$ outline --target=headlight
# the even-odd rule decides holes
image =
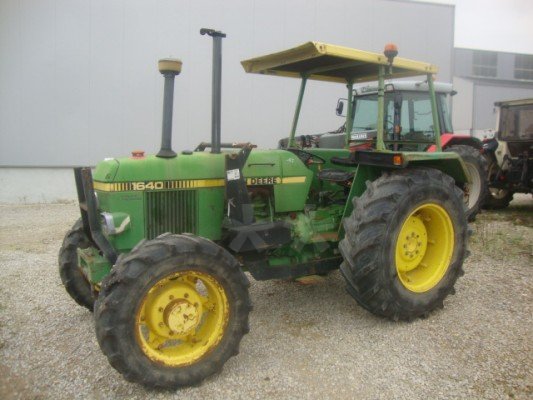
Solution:
[[[101,215],[101,221],[103,230],[105,234],[110,235],[116,235],[121,233],[128,229],[130,224],[130,218],[128,214],[122,213],[112,213],[102,212]]]
[[[112,214],[104,212],[102,213],[101,214],[101,222],[104,233],[108,235],[112,235],[116,234],[116,229],[114,223]]]

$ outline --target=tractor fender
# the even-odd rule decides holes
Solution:
[[[482,142],[476,138],[466,134],[461,134],[445,133],[441,135],[441,146],[443,150],[448,147],[455,145],[468,145],[473,147],[481,151],[483,148]],[[433,145],[428,148],[427,152],[435,152],[437,146]]]
[[[464,163],[458,154],[455,158],[456,153],[448,152],[447,154],[453,154],[454,157],[437,159],[417,159],[411,160],[405,165],[411,167],[425,167],[439,170],[445,174],[452,177],[456,183],[471,183],[471,177]]]

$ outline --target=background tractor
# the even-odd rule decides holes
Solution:
[[[498,209],[507,207],[511,201],[514,193],[533,193],[533,99],[518,100],[494,103],[498,109],[497,130],[495,138],[485,140],[483,145],[485,154],[489,162],[489,168],[488,172],[490,189],[485,204],[486,208]]]
[[[221,44],[224,33],[204,28],[200,31],[213,37],[212,141],[200,143],[195,151],[174,152],[171,147],[172,100],[174,77],[181,72],[181,61],[161,60],[158,67],[165,79],[162,144],[159,154],[147,156],[138,151],[128,158],[108,159],[99,163],[92,176],[91,168],[75,168],[81,218],[66,236],[59,254],[60,274],[67,291],[80,304],[94,311],[97,340],[109,363],[127,379],[152,387],[173,388],[197,383],[221,369],[226,360],[237,353],[242,336],[248,332],[248,315],[251,308],[246,270],[257,280],[295,278],[340,269],[350,293],[362,307],[377,315],[396,320],[413,320],[441,307],[461,273],[467,250],[467,225],[461,191],[455,183],[468,183],[469,172],[458,153],[441,151],[440,135],[428,135],[422,143],[435,145],[435,152],[402,151],[403,137],[389,138],[385,130],[385,78],[426,75],[435,132],[440,132],[436,97],[431,77],[437,71],[434,65],[395,57],[397,52],[390,46],[383,55],[313,41],[291,49],[241,62],[246,72],[300,78],[301,84],[288,149],[260,150],[250,144],[222,143],[220,133]],[[350,95],[356,82],[378,81],[376,138],[370,147],[351,152],[352,138],[348,133],[342,149],[313,148],[303,149],[295,147],[295,134],[306,83],[317,79],[346,85]],[[353,118],[346,117],[347,132],[352,132]],[[349,102],[347,115],[352,117],[351,106]]]
[[[436,147],[432,139],[435,129],[431,112],[431,101],[427,81],[387,81],[385,85],[385,105],[384,116],[385,136],[391,139],[402,137],[402,143],[389,145],[390,149],[410,151],[435,151]],[[482,207],[488,193],[488,163],[483,154],[483,145],[479,139],[465,134],[454,134],[448,109],[449,96],[454,95],[451,83],[434,82],[436,96],[442,151],[454,151],[460,155],[471,176],[471,183],[458,183],[463,191],[467,212],[467,219],[472,222]],[[354,90],[352,97],[352,111],[354,115],[351,136],[353,150],[371,146],[376,137],[377,103],[378,99],[377,94],[378,88],[376,84],[361,85]],[[346,125],[344,121],[339,129],[327,133],[296,136],[296,145],[301,148],[317,147],[322,148],[343,148],[346,131]],[[346,117],[347,99],[340,98],[337,103],[336,112],[338,116]],[[288,144],[288,137],[279,141],[279,148],[286,148]]]

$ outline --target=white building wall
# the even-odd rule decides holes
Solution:
[[[479,82],[475,84],[474,110],[475,110],[473,121],[473,129],[477,130],[488,129],[497,129],[496,124],[496,109],[494,103],[500,101],[523,99],[533,97],[533,84],[528,87],[516,87],[516,85],[510,85]]]
[[[4,167],[0,169],[0,203],[40,203],[63,202],[72,202],[77,198],[73,172],[71,168],[45,168],[39,167],[21,168]]]
[[[134,149],[143,149],[150,153],[157,151],[160,141],[163,79],[157,71],[157,59],[174,55],[184,60],[183,72],[176,80],[174,111],[173,142],[175,150],[191,149],[210,136],[211,38],[198,35],[201,27],[218,28],[229,35],[223,42],[222,135],[224,141],[251,141],[262,147],[275,147],[278,139],[288,134],[299,85],[296,80],[244,74],[239,62],[247,58],[280,50],[311,40],[317,40],[379,52],[388,41],[398,44],[400,56],[431,62],[440,67],[439,80],[451,81],[454,7],[448,5],[386,0],[297,0],[293,1],[225,0],[172,1],[120,0],[1,0],[0,8],[0,179],[11,179],[14,175],[4,167],[68,167],[76,165],[93,165],[107,156],[124,156]],[[334,113],[337,98],[346,94],[341,85],[310,82],[303,106],[299,134],[335,129],[342,123]],[[17,198],[36,199],[60,197],[22,192]],[[46,185],[43,190],[60,190],[58,185]],[[12,199],[1,190],[0,201]]]
[[[474,85],[472,81],[454,76],[453,81],[453,88],[458,93],[453,96],[452,109],[452,124],[455,132],[462,131],[470,131],[472,127],[473,111],[473,107]]]
[[[533,97],[533,80],[515,79],[515,59],[518,55],[513,53],[503,52],[496,52],[497,60],[496,77],[482,77],[474,75],[473,61],[474,55],[477,50],[473,49],[456,48],[454,52],[454,88],[458,93],[453,98],[453,120],[455,132],[470,131],[480,137],[484,137],[487,132],[495,129],[495,121],[494,102]]]

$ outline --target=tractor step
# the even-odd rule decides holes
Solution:
[[[266,259],[263,259],[246,263],[249,271],[256,280],[283,279],[299,278],[310,275],[320,275],[339,268],[342,261],[342,256],[325,259],[315,260],[299,264],[277,265],[270,265]]]
[[[354,172],[332,169],[324,169],[318,173],[318,179],[337,183],[341,183],[347,181],[351,181],[354,176]]]

